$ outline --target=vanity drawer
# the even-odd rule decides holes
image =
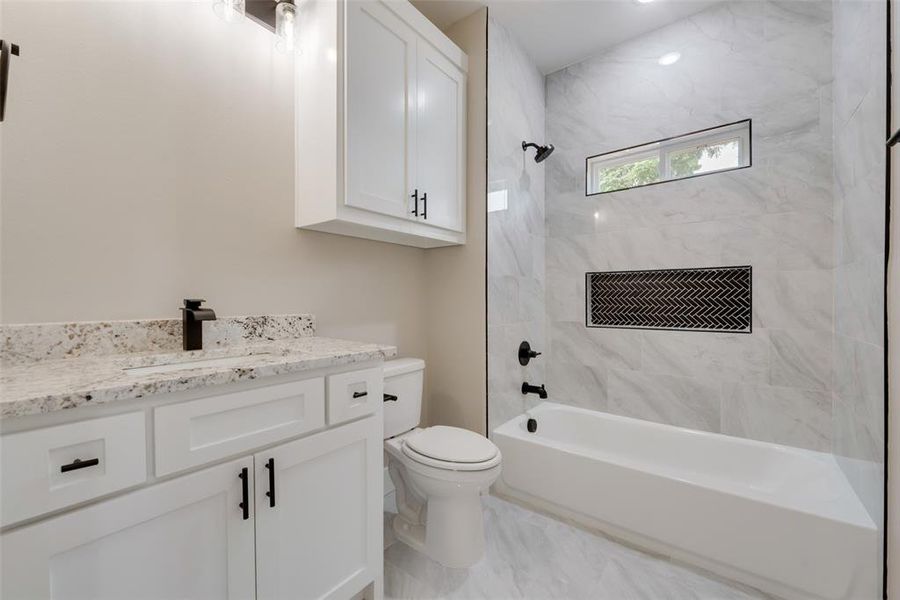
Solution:
[[[3,494],[0,520],[3,526],[56,510],[144,482],[147,476],[146,457],[145,418],[143,412],[135,412],[7,435],[0,437],[0,453],[2,457],[2,472],[0,476]]]
[[[383,403],[383,371],[381,366],[328,376],[328,425],[333,425],[366,416],[375,413]]]
[[[216,395],[186,402],[159,407],[154,410],[156,475],[164,475],[244,452],[291,437],[323,428],[325,424],[325,389],[324,378],[318,377],[305,380]]]

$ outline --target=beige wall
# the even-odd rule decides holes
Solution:
[[[486,305],[485,282],[486,237],[486,116],[487,9],[483,9],[453,25],[445,33],[469,55],[469,66],[467,96],[468,132],[467,161],[468,194],[467,215],[467,245],[430,250],[426,254],[427,319],[429,371],[428,387],[429,391],[428,419],[430,423],[463,427],[482,433],[486,433]]]
[[[290,59],[274,49],[273,35],[248,19],[228,24],[214,15],[211,2],[54,2],[53,6],[27,1],[3,0],[2,38],[21,44],[23,56],[13,59],[7,118],[2,127],[2,267],[0,321],[8,323],[176,316],[182,297],[205,297],[220,315],[310,311],[318,316],[321,334],[398,344],[402,354],[426,357],[425,309],[426,251],[293,228],[293,97]],[[454,268],[434,261],[443,270]]]

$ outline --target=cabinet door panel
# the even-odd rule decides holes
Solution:
[[[347,49],[347,87],[348,193],[345,202],[351,206],[407,219],[410,210],[409,197],[413,187],[412,178],[414,171],[412,146],[414,142],[415,114],[413,103],[415,86],[415,56],[416,36],[412,30],[380,2],[357,2],[348,2]]]
[[[417,66],[417,183],[420,193],[427,193],[427,218],[421,219],[426,223],[457,231],[463,231],[465,170],[464,161],[465,87],[464,74],[454,65],[425,41],[421,40],[418,45]]]
[[[243,467],[248,469],[248,481],[252,490],[253,466],[250,457],[188,475],[4,534],[0,538],[2,545],[2,597],[6,600],[43,598],[62,599],[157,600],[161,598],[228,599],[241,600],[254,597],[254,525],[252,519],[244,520],[239,505],[243,497],[239,475]]]
[[[257,590],[261,599],[300,598],[306,600],[322,598],[347,600],[370,582],[381,579],[382,513],[382,445],[379,415],[280,446],[256,456],[257,476]],[[274,465],[275,507],[271,503],[267,465]]]

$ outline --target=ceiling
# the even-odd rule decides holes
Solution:
[[[606,48],[689,16],[723,0],[656,0],[642,4],[634,0],[412,0],[413,4],[438,27],[443,29],[487,5],[492,17],[511,30],[545,75],[594,55]]]

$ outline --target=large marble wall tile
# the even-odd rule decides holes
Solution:
[[[833,271],[824,269],[805,271],[776,271],[760,269],[753,269],[753,292],[754,326],[779,329],[796,328],[813,329],[826,331],[832,329],[833,307]]]
[[[608,377],[608,409],[613,413],[662,423],[715,432],[720,431],[720,400],[721,392],[719,383],[698,379],[665,375],[654,375],[641,372],[610,369]]]
[[[604,411],[608,409],[607,397],[608,393],[607,386],[608,375],[605,367],[599,364],[574,364],[570,361],[560,361],[551,356],[548,361],[546,370],[547,388],[549,401],[596,410]]]
[[[875,414],[871,408],[872,404],[857,396],[846,396],[835,394],[833,400],[834,422],[833,429],[834,447],[835,453],[848,458],[876,463],[883,462],[884,444],[883,421],[883,413]]]
[[[719,247],[721,238],[721,226],[716,222],[702,222],[658,228],[645,228],[615,231],[609,233],[609,260],[612,270],[654,269],[665,268],[687,268],[711,266],[718,266]]]
[[[700,378],[711,380],[767,383],[769,376],[769,361],[770,345],[767,331],[757,331],[750,335],[741,334],[665,331],[644,331],[642,335],[642,357],[641,370],[645,372]]]
[[[779,270],[796,270],[827,269],[833,267],[833,221],[830,215],[819,211],[794,211],[719,222],[722,246],[721,258],[724,264],[749,264],[757,268]]]
[[[599,365],[607,368],[630,369],[639,369],[641,365],[641,331],[625,329],[589,328],[585,326],[584,320],[574,322],[566,321],[554,321],[549,324],[552,356],[556,360],[573,364]]]
[[[834,274],[835,286],[834,302],[835,306],[834,330],[838,334],[881,347],[884,346],[883,320],[884,316],[884,274],[883,257],[879,257],[837,267]]]
[[[825,452],[831,451],[831,394],[823,391],[799,390],[793,388],[726,383],[723,387],[722,406],[722,433],[764,441],[792,445]]]
[[[827,391],[831,389],[832,332],[828,331],[791,329],[787,330],[769,330],[771,344],[770,363],[770,385],[813,390]]]
[[[837,395],[846,397],[857,396],[865,399],[878,399],[879,404],[872,400],[871,412],[878,412],[882,407],[880,400],[884,391],[884,347],[863,342],[837,334],[834,339],[834,391]]]
[[[564,272],[548,270],[546,280],[546,290],[545,294],[547,315],[565,321],[578,321],[585,322],[586,316],[586,306],[585,291],[586,281],[584,272]]]
[[[833,56],[836,83],[834,97],[834,117],[836,123],[846,123],[856,110],[867,93],[883,83],[885,78],[885,7],[883,2],[862,0],[840,0],[834,2],[834,36],[835,40]],[[867,43],[858,43],[863,39]]]

